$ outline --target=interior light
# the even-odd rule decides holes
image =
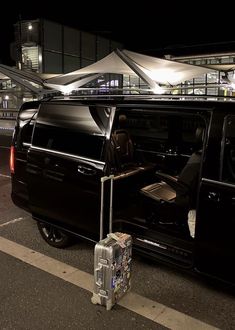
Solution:
[[[32,24],[30,22],[28,25],[28,30],[32,30],[33,28]]]

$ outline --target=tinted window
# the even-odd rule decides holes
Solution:
[[[20,133],[20,140],[23,145],[23,143],[27,143],[31,144],[32,134],[34,125],[34,121],[33,120],[23,126],[22,127]]]
[[[64,103],[60,104],[56,103],[49,104],[44,102],[40,108],[40,109],[37,121],[40,124],[53,126],[71,129],[75,129],[81,132],[93,135],[104,135],[109,122],[109,120],[111,109],[107,107],[83,106],[84,105],[68,104]]]
[[[67,153],[99,160],[101,157],[103,144],[105,139],[101,136],[97,136],[80,133],[78,131],[60,127],[56,127],[45,125],[37,124],[34,134],[33,141],[33,145],[39,147],[62,152]]]
[[[223,148],[222,153],[223,157],[222,176],[222,180],[228,182],[235,183],[235,116],[227,116],[225,119],[224,125],[224,129]]]
[[[33,129],[35,121],[35,120],[38,110],[39,103],[37,102],[28,102],[23,104],[19,112],[18,116],[17,123],[20,129],[19,139],[20,143],[31,143]]]
[[[140,140],[140,136],[143,142],[151,140],[154,144],[155,151],[164,151],[171,149],[181,153],[191,155],[197,144],[195,132],[198,127],[205,127],[205,122],[203,118],[198,115],[165,113],[161,112],[143,113],[135,111],[126,114],[127,118],[126,127],[134,139]]]
[[[76,155],[96,159],[100,159],[102,154],[103,145],[105,140],[105,133],[109,122],[110,110],[109,108],[101,107],[93,107],[63,104],[44,104],[40,109],[35,128],[33,139],[33,145],[39,147]]]

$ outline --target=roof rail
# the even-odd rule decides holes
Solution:
[[[198,95],[176,94],[158,94],[160,95],[155,94],[149,95],[151,94],[135,94],[131,95],[119,94],[102,94],[92,95],[86,94],[88,95],[80,95],[62,96],[64,95],[58,96],[54,96],[53,99],[72,100],[87,100],[91,99],[96,100],[94,99],[116,100],[114,99],[131,100],[135,99],[144,100],[179,100],[192,100],[199,101],[197,100],[212,101],[235,101],[235,97],[231,96],[206,95]]]

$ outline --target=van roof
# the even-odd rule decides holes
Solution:
[[[180,104],[185,106],[189,106],[193,108],[212,109],[212,108],[229,109],[229,111],[235,111],[234,105],[235,97],[210,96],[172,95],[83,95],[79,96],[59,96],[51,98],[47,98],[40,100],[43,102],[58,102],[88,104],[98,104],[118,106],[122,106],[126,105],[133,106],[140,106],[144,104],[149,106],[158,105],[165,105],[165,106],[174,104],[176,106]]]
[[[62,95],[45,98],[45,100],[51,99],[56,100],[89,100],[93,99],[97,100],[101,99],[110,100],[119,100],[119,99],[127,101],[128,100],[146,100],[144,101],[151,100],[179,100],[183,101],[183,100],[206,101],[212,101],[235,102],[235,96],[229,96],[207,95],[198,95],[176,94],[122,94],[84,94],[82,95],[72,95],[66,96]]]

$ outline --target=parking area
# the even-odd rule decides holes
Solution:
[[[93,252],[94,246],[86,242],[78,241],[72,246],[63,250],[53,248],[44,242],[38,232],[36,224],[29,214],[14,206],[10,198],[11,182],[8,168],[9,146],[9,137],[1,136],[0,141],[0,252],[1,270],[0,293],[1,297],[0,312],[0,329],[62,329],[66,328],[77,329],[163,329],[167,328],[174,329],[235,329],[235,304],[234,293],[229,286],[220,286],[209,282],[204,278],[196,277],[186,273],[143,258],[135,253],[133,257],[132,286],[131,292],[110,311],[106,311],[104,307],[94,305],[90,302],[93,279]]]

